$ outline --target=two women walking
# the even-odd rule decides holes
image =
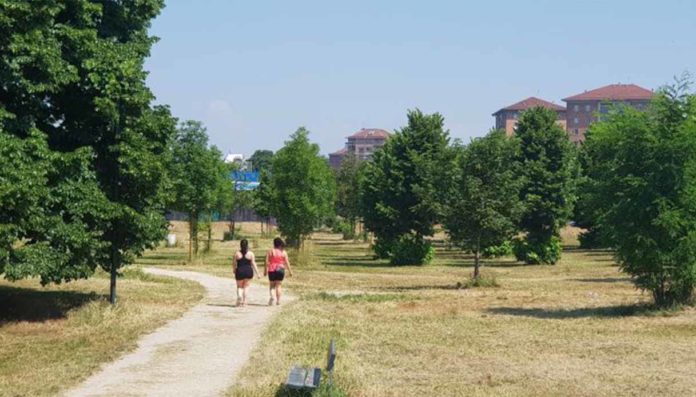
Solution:
[[[269,305],[280,305],[282,284],[287,270],[289,276],[292,276],[289,259],[287,253],[284,249],[284,242],[279,238],[275,238],[273,242],[273,248],[267,252],[264,271],[264,276],[268,276],[269,280]],[[237,284],[237,306],[245,306],[247,302],[249,284],[254,275],[260,278],[256,262],[254,253],[248,250],[248,241],[245,239],[240,241],[240,250],[234,254],[233,267]]]

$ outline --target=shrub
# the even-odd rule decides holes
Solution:
[[[421,265],[430,263],[435,258],[434,249],[430,242],[416,236],[406,235],[400,238],[397,242],[392,245],[389,256],[391,265]]]
[[[530,241],[522,239],[515,239],[513,242],[513,251],[515,256],[518,261],[522,261],[528,264],[555,264],[560,258],[562,250],[561,242],[560,238],[556,236],[552,236],[550,241]]]
[[[513,255],[513,245],[511,241],[506,241],[501,244],[497,246],[487,247],[482,252],[482,256],[485,258],[495,258],[508,256]]]

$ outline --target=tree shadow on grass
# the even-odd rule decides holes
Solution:
[[[384,287],[380,287],[381,290],[406,291],[411,291],[434,290],[458,290],[463,289],[459,286],[455,284],[443,284],[441,285],[418,285],[402,286]]]
[[[88,293],[71,291],[50,291],[8,286],[0,286],[0,326],[6,323],[22,321],[35,322],[40,322],[53,319],[65,318],[70,310],[75,309],[95,300],[105,300],[107,296],[97,294],[93,292]]]
[[[589,308],[563,309],[526,308],[510,307],[501,307],[488,309],[488,313],[537,318],[540,319],[561,319],[598,318],[614,318],[638,315],[649,311],[651,307],[647,305],[618,305],[614,306],[597,307]]]
[[[610,283],[627,282],[631,282],[631,279],[626,277],[607,277],[605,278],[580,278],[572,279],[572,281],[582,282],[589,283]]]

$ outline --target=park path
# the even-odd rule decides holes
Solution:
[[[234,383],[239,372],[248,359],[252,349],[259,341],[261,332],[274,313],[278,312],[278,307],[268,307],[268,291],[266,285],[254,280],[250,289],[250,299],[247,307],[237,308],[233,306],[236,301],[234,280],[191,271],[175,271],[147,267],[146,272],[154,275],[174,277],[199,282],[208,292],[200,303],[188,311],[180,318],[172,321],[141,339],[136,350],[102,367],[100,371],[75,388],[65,394],[71,397],[94,396],[220,396]]]

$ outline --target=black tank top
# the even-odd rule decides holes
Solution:
[[[249,266],[251,266],[251,262],[250,259],[247,258],[245,254],[244,255],[243,253],[242,258],[238,259],[237,262],[238,267]]]

